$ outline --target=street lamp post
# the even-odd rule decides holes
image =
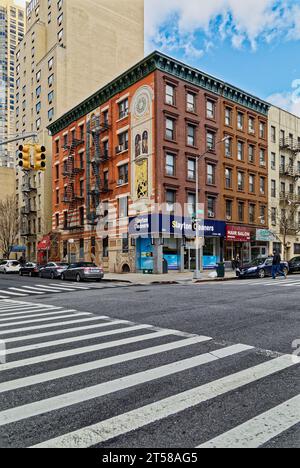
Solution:
[[[201,244],[201,249],[199,249],[199,243],[200,239],[199,232],[199,218],[200,214],[199,203],[199,161],[203,159],[209,152],[207,149],[203,154],[198,156],[196,159],[196,269],[194,273],[194,279],[198,281],[201,277],[201,273],[203,265],[203,244]],[[227,136],[215,144],[215,147],[220,144],[232,139],[230,136]]]

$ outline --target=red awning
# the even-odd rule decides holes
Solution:
[[[51,245],[50,236],[45,236],[38,244],[37,249],[38,247],[38,251],[45,251],[50,250]]]

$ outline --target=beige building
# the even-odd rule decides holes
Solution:
[[[14,130],[15,102],[14,88],[15,74],[15,49],[19,42],[23,39],[24,33],[24,21],[25,17],[23,8],[18,5],[12,0],[0,0],[0,141],[6,140]],[[14,166],[15,149],[14,145],[8,145],[6,146],[0,146],[0,165],[5,167]]]
[[[0,167],[0,200],[4,200],[8,197],[13,196],[15,193],[15,168]]]
[[[51,231],[51,140],[46,129],[49,124],[103,85],[108,82],[142,58],[144,54],[144,0],[83,0],[32,0],[27,6],[26,12],[27,20],[27,33],[16,53],[16,133],[37,132],[39,142],[47,147],[47,168],[46,173],[31,175],[30,181],[22,180],[23,173],[19,170],[18,193],[19,204],[24,220],[23,227],[19,240],[27,245],[27,257],[35,259],[37,250],[37,244],[42,237]],[[22,194],[22,187],[27,189]]]
[[[276,107],[271,107],[269,114],[269,195],[270,217],[269,221],[270,227],[277,239],[271,244],[271,248],[280,248],[287,261],[296,256],[300,255],[300,118]]]

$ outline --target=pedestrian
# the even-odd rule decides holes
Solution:
[[[240,272],[241,264],[241,263],[239,255],[237,255],[235,261],[235,267],[237,276],[239,276],[241,271]]]
[[[274,250],[273,255],[272,274],[272,278],[275,280],[277,276],[278,275],[286,278],[287,277],[285,272],[281,270],[281,256],[279,252],[279,251]]]

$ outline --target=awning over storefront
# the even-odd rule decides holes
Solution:
[[[50,250],[51,245],[50,236],[46,236],[39,242],[37,247],[38,251],[46,251]]]
[[[238,242],[251,242],[251,229],[247,227],[239,226],[231,226],[227,225],[226,230],[226,237],[227,241]]]
[[[24,246],[16,245],[15,247],[14,245],[11,251],[13,253],[21,253],[26,252],[26,247]]]
[[[275,242],[277,241],[277,237],[276,234],[271,231],[267,229],[257,229],[256,232],[256,241],[263,242]]]

